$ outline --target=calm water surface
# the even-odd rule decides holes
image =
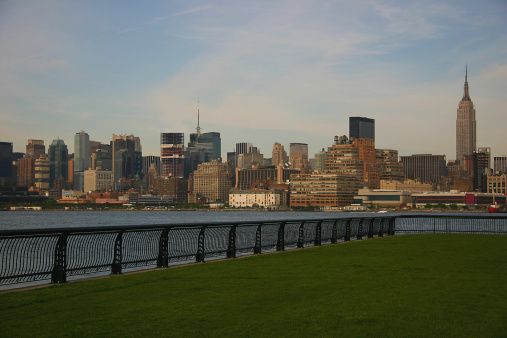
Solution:
[[[71,227],[103,226],[114,225],[142,225],[165,224],[216,222],[236,222],[265,220],[306,219],[341,217],[350,217],[357,213],[325,212],[262,211],[150,211],[2,211],[0,215],[0,230],[48,228]],[[367,213],[359,213],[364,217]]]

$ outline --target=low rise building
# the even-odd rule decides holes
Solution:
[[[260,207],[270,209],[277,209],[281,207],[282,197],[283,191],[277,190],[239,190],[233,189],[229,194],[229,202],[230,206],[237,208],[254,207]]]
[[[104,171],[89,169],[84,171],[84,191],[87,192],[100,191],[111,190],[113,185],[113,171]]]

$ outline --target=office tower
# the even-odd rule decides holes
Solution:
[[[487,179],[487,175],[490,174],[490,154],[491,152],[489,147],[480,147],[477,152],[473,152],[473,190],[480,192],[487,192],[487,185],[486,187]]]
[[[389,149],[376,149],[376,155],[378,166],[379,172],[379,176],[380,180],[385,180],[389,181],[396,180],[404,180],[404,172],[403,163],[399,162],[398,155],[398,151]]]
[[[113,134],[113,139],[111,143],[112,167],[114,178],[113,188],[116,189],[119,181],[122,178],[135,178],[137,174],[140,176],[142,172],[142,148],[140,138],[133,135],[125,135],[127,134],[119,135]]]
[[[95,170],[93,169],[89,169],[84,171],[84,191],[87,192],[100,191],[111,190],[113,183],[113,172],[111,171]]]
[[[272,165],[277,166],[281,164],[284,165],[288,163],[289,159],[283,145],[277,142],[275,142],[273,146],[272,152],[272,156],[271,161]]]
[[[91,159],[90,169],[97,170],[108,171],[112,171],[112,155],[110,150],[102,149],[98,148],[100,149],[96,149],[94,153],[92,153],[90,157]]]
[[[11,179],[13,176],[13,144],[9,142],[0,142],[0,178],[6,178]]]
[[[264,162],[263,154],[257,153],[252,153],[248,153],[238,154],[237,166],[236,168],[242,169],[249,168],[255,165],[257,166],[261,166],[265,163]]]
[[[457,110],[456,131],[456,160],[460,162],[460,166],[464,171],[465,167],[464,161],[466,155],[472,155],[476,148],[476,121],[475,116],[476,112],[472,101],[469,94],[469,89],[467,79],[467,67],[466,69],[464,89],[464,94],[462,99],[459,103],[459,106]]]
[[[224,202],[228,201],[229,193],[231,186],[229,168],[227,164],[218,160],[216,161],[202,163],[198,165],[198,169],[193,174],[193,194],[200,197],[205,198],[210,202]]]
[[[55,139],[51,144],[48,149],[48,156],[50,163],[50,186],[53,187],[54,185],[54,181],[62,177],[66,182],[68,178],[68,150],[63,140]]]
[[[308,144],[302,143],[290,143],[290,153],[289,157],[290,167],[294,169],[300,170],[301,173],[306,173],[310,171],[310,167],[308,159]]]
[[[184,177],[184,133],[161,133],[160,140],[161,149],[160,164],[161,167],[160,172],[160,177],[176,177],[180,178]]]
[[[35,159],[26,155],[17,161],[17,185],[20,187],[30,187],[34,185],[35,179]]]
[[[373,119],[362,117],[349,117],[349,139],[355,138],[368,139],[375,141],[375,120]]]
[[[41,190],[50,190],[50,161],[46,155],[40,155],[40,157],[35,160],[35,187]]]
[[[500,172],[507,173],[507,156],[503,155],[505,156],[495,156],[494,159],[494,171],[496,172]]]
[[[404,166],[404,176],[408,179],[417,179],[419,182],[437,184],[442,176],[447,176],[446,155],[416,154],[418,155],[405,156],[401,156],[401,161]]]
[[[84,172],[89,166],[90,157],[89,148],[89,135],[82,130],[74,135],[74,190],[83,191],[84,187]]]
[[[29,141],[28,139],[28,143],[26,146],[26,155],[35,159],[38,159],[41,155],[45,154],[45,148],[44,141],[42,140],[36,140],[30,139]]]
[[[356,138],[353,142],[354,146],[358,148],[359,154],[358,152],[359,158],[363,163],[363,179],[369,189],[377,189],[380,187],[379,170],[376,155],[375,144],[373,139],[363,138]]]
[[[160,174],[159,175],[160,169],[160,156],[156,156],[150,155],[148,156],[143,156],[142,159],[143,167],[142,174],[143,172],[143,177],[148,174],[149,171],[152,166],[152,163],[155,167],[156,171],[156,179]]]
[[[206,133],[200,133],[202,134],[192,133],[190,135],[190,141],[188,144],[188,150],[190,151],[203,150],[206,158],[205,161],[209,161],[216,160],[221,158],[221,138],[219,132],[208,132]]]

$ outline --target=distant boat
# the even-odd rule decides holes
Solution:
[[[488,207],[488,211],[491,213],[497,213],[499,212],[499,208],[497,202],[495,200],[495,195],[493,192],[493,204]]]

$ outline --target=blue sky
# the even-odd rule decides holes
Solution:
[[[281,142],[288,150],[290,142],[308,143],[310,155],[332,144],[334,135],[348,135],[348,116],[364,116],[376,119],[376,148],[398,149],[401,155],[427,153],[447,155],[448,161],[455,158],[456,109],[462,96],[466,63],[471,97],[476,107],[478,147],[490,146],[494,156],[507,155],[505,138],[507,123],[507,4],[506,0],[464,1],[148,1],[0,0],[0,141],[14,142],[14,151],[24,152],[27,139],[44,139],[47,146],[56,138],[63,139],[73,153],[73,135],[83,129],[94,141],[109,142],[113,134],[128,133],[140,137],[144,155],[159,155],[159,132],[185,132],[185,143],[197,125],[197,101],[200,100],[201,126],[204,132],[221,132],[223,153],[232,151],[236,142],[251,142],[270,158],[273,142]]]

